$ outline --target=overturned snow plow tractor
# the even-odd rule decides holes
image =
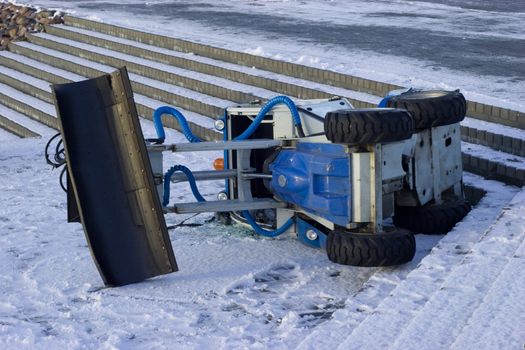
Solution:
[[[466,215],[470,208],[463,195],[459,122],[464,118],[466,111],[465,99],[459,91],[432,91],[406,90],[393,92],[384,98],[378,108],[356,109],[345,98],[297,101],[281,95],[268,101],[230,107],[215,123],[215,128],[223,133],[224,141],[207,143],[194,135],[180,112],[170,106],[159,107],[153,117],[158,138],[143,141],[125,70],[79,83],[53,86],[74,197],[94,258],[105,281],[110,284],[126,284],[177,269],[162,213],[189,213],[214,212],[226,222],[236,222],[250,227],[259,234],[270,237],[291,234],[310,247],[326,249],[328,258],[335,263],[359,266],[391,266],[411,261],[415,253],[414,233],[444,234]],[[194,172],[179,163],[168,168],[163,163],[163,152],[195,152],[217,150],[225,152],[221,169]],[[167,144],[161,118],[165,113],[177,119],[189,143]],[[170,204],[170,185],[176,182],[188,182],[197,202]],[[199,193],[197,181],[225,180],[225,189],[212,200],[207,200]],[[124,267],[132,259],[136,265]],[[93,138],[100,144],[93,147]]]

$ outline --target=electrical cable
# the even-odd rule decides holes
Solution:
[[[67,193],[68,191],[67,187],[64,184],[64,174],[67,174],[67,167],[64,167],[61,172],[59,177],[59,181],[60,185],[63,190],[63,191]],[[67,175],[66,176],[67,178]]]
[[[65,164],[66,161],[64,156],[63,158],[60,154],[64,154],[64,149],[59,147],[62,145],[62,140],[59,140],[56,146],[55,147],[55,153],[52,161],[49,151],[49,149],[53,141],[61,135],[60,133],[57,133],[49,139],[45,147],[45,157],[47,164],[48,164],[54,167],[52,168],[57,168]]]

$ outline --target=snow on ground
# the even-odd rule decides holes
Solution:
[[[0,144],[0,191],[4,205],[0,207],[0,265],[4,267],[0,279],[0,348],[174,348],[265,348],[288,349],[300,345],[309,349],[321,339],[333,346],[334,338],[307,336],[330,333],[344,327],[354,326],[417,267],[442,237],[438,236],[417,236],[418,250],[415,260],[403,266],[383,269],[342,266],[329,262],[324,252],[305,247],[292,237],[269,239],[256,236],[249,230],[238,226],[224,226],[212,220],[211,214],[202,214],[192,218],[188,215],[166,215],[168,226],[179,224],[189,217],[188,223],[206,224],[198,227],[180,226],[169,231],[180,271],[141,283],[113,289],[104,288],[90,255],[81,226],[65,222],[66,198],[58,184],[58,171],[50,169],[43,160],[44,139],[20,139]],[[444,245],[457,245],[455,257],[461,257],[516,193],[518,189],[468,175],[465,182],[487,189],[488,193]],[[167,164],[178,162],[196,170],[209,168],[218,151],[191,155],[171,154],[167,156]],[[190,190],[183,184],[173,185],[172,203],[192,200]],[[199,183],[202,194],[212,199],[222,187],[221,182]],[[451,258],[440,259],[440,255],[429,255],[435,258],[427,264],[444,272],[452,263]],[[185,142],[180,134],[168,129],[168,142]],[[141,121],[147,138],[153,136],[154,131],[150,121]],[[514,204],[525,206],[525,201]]]
[[[105,289],[89,253],[81,225],[65,223],[66,198],[58,184],[58,171],[50,169],[43,159],[43,149],[47,139],[20,139],[0,130],[0,267],[0,349],[225,348],[319,349],[330,348],[416,347],[420,349],[448,348],[465,349],[517,349],[525,345],[525,306],[522,300],[525,282],[523,209],[525,205],[525,191],[465,173],[465,184],[482,188],[488,192],[474,210],[447,236],[417,236],[417,253],[412,263],[390,268],[360,268],[329,263],[325,252],[305,247],[292,237],[262,238],[241,226],[225,226],[212,220],[212,214],[166,216],[172,242],[180,271],[143,282],[119,288]],[[472,74],[434,66],[426,61],[359,51],[350,53],[342,48],[267,36],[255,31],[220,30],[194,21],[168,21],[161,16],[135,16],[103,10],[110,2],[46,1],[34,2],[49,7],[62,7],[74,10],[76,15],[103,19],[113,23],[268,56],[404,85],[418,84],[424,87],[461,88],[469,98],[523,110],[523,81]],[[442,23],[438,18],[450,18],[443,32],[467,28],[465,35],[521,38],[523,32],[515,28],[522,15],[492,11],[466,11],[445,5],[398,0],[396,9],[415,7],[425,16],[405,21],[401,12],[391,17],[390,26],[431,27]],[[285,12],[296,18],[308,18],[308,9],[324,11],[328,16],[318,16],[311,20],[337,23],[352,14],[366,26],[372,15],[388,10],[390,2],[351,2],[360,6],[357,12],[340,0],[326,2],[300,1],[255,1],[237,0],[226,3],[240,11],[263,14]],[[184,164],[194,170],[208,169],[219,152],[196,154],[168,154],[166,164]],[[192,201],[191,191],[184,183],[172,186],[171,202]],[[213,199],[222,188],[221,181],[198,184],[204,196]],[[494,18],[494,26],[481,31],[475,24],[477,18],[487,21]],[[167,129],[167,142],[185,142],[179,133]],[[149,121],[142,121],[145,137],[152,137],[155,131]],[[469,152],[486,153],[486,149],[468,143]],[[35,100],[34,107],[48,109],[47,105]],[[144,2],[128,1],[126,3],[144,6]],[[204,224],[192,228],[183,223]],[[204,0],[198,6],[213,4]],[[511,134],[521,138],[520,130]]]

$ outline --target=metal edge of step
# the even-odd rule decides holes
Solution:
[[[223,109],[216,106],[204,103],[200,101],[179,95],[138,82],[131,81],[134,92],[153,98],[208,117],[215,119],[223,114]],[[50,65],[56,68],[62,69],[80,75],[92,78],[105,74],[105,72],[60,58],[55,57],[32,49],[11,43],[9,48],[11,52],[28,57],[33,59]],[[22,63],[4,57],[0,57],[0,63],[5,64],[7,67],[21,71],[38,78],[55,83],[64,83],[69,82],[69,80],[47,72],[41,74],[42,71]]]
[[[498,162],[471,155],[463,152],[462,154],[463,166],[463,170],[483,177],[487,179],[491,179],[503,182],[504,183],[520,187],[525,186],[525,169],[520,169]]]
[[[253,55],[191,42],[183,40],[122,27],[67,15],[64,20],[66,25],[97,31],[102,33],[143,43],[183,52],[190,52],[228,62],[262,69],[320,83],[373,94],[383,96],[390,91],[400,88],[396,85],[379,82],[334,72]],[[467,101],[469,116],[479,119],[519,128],[525,130],[525,119],[522,112],[473,101]]]
[[[196,91],[203,94],[239,103],[247,103],[261,98],[254,95],[230,89],[225,88],[221,86],[169,72],[137,63],[128,61],[122,59],[101,54],[91,51],[74,47],[47,39],[30,33],[27,37],[30,43],[65,53],[72,54],[76,56],[110,66],[115,67],[127,66],[129,72],[141,75],[150,78],[160,80],[164,82],[179,86]]]
[[[0,114],[0,128],[4,130],[21,138],[28,138],[41,137],[41,135],[16,122]]]

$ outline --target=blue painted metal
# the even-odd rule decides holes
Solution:
[[[350,169],[350,158],[342,145],[315,143],[299,143],[296,149],[286,149],[281,151],[275,160],[270,166],[272,173],[271,187],[273,192],[284,201],[295,204],[305,210],[339,225],[345,225],[351,221],[351,192]]]
[[[300,218],[296,218],[296,226],[297,230],[298,238],[301,242],[311,247],[316,248],[326,248],[327,235],[322,231],[310,224],[306,221]],[[317,238],[314,240],[310,240],[307,236],[307,232],[311,230],[317,234]]]

